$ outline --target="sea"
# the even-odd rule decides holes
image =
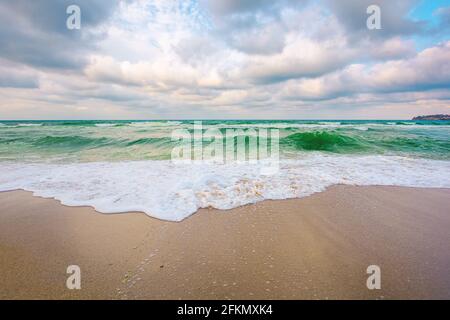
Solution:
[[[284,199],[305,197],[337,184],[365,186],[374,185],[437,188],[450,188],[450,121],[362,120],[187,120],[151,121],[147,120],[20,121],[0,121],[0,191],[23,190],[31,191],[37,196],[54,198],[69,206],[91,206],[101,213],[143,212],[152,217],[172,221],[180,221],[195,213],[200,208],[215,208],[225,210],[268,199]],[[186,143],[186,135],[192,137],[192,147],[197,141],[208,153],[215,147],[237,147],[237,137],[231,145],[225,138],[228,132],[235,132],[243,138],[245,153],[250,154],[258,147],[257,156],[264,147],[269,146],[272,166],[276,159],[276,170],[266,171],[267,163],[263,157],[251,162],[249,157],[230,159],[223,161],[205,161],[206,157],[195,158],[193,153],[184,158],[193,161],[174,161],[174,149],[178,153]],[[207,132],[216,134],[214,140]],[[180,139],[180,133],[184,133],[185,139]]]

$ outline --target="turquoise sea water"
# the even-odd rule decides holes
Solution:
[[[170,159],[171,150],[180,142],[171,140],[173,130],[182,128],[192,131],[194,121],[0,121],[0,161],[52,161],[73,162],[136,160],[159,160]],[[260,129],[271,128],[280,130],[280,150],[282,157],[289,157],[310,152],[316,152],[336,154],[387,155],[398,155],[419,158],[450,160],[450,121],[433,121],[373,120],[367,121],[359,120],[275,121],[210,121],[202,121],[203,129],[218,128],[225,135],[226,129]]]

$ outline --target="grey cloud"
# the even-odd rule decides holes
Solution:
[[[2,9],[7,10],[17,16],[17,20],[26,19],[29,24],[47,32],[54,33],[65,33],[69,35],[74,33],[66,28],[66,8],[70,5],[77,5],[81,8],[83,26],[89,27],[94,26],[100,23],[110,15],[117,4],[117,0],[39,0],[35,1],[23,0],[18,0],[12,1],[4,0],[1,4]]]
[[[305,2],[301,0],[280,0],[276,1],[272,0],[217,0],[213,1],[207,0],[200,0],[203,6],[206,6],[213,14],[222,16],[226,15],[235,14],[242,14],[250,12],[254,13],[264,11],[273,11],[280,7],[288,5],[293,5]]]
[[[416,21],[407,18],[407,14],[419,3],[419,0],[398,0],[394,1],[390,0],[342,0],[338,1],[332,0],[324,0],[327,4],[330,10],[334,13],[349,32],[357,33],[359,37],[362,34],[369,37],[388,37],[396,35],[403,35],[412,34],[423,31],[424,22]],[[381,10],[381,30],[368,30],[366,26],[368,15],[366,11],[370,5],[378,5]]]
[[[174,50],[179,57],[185,62],[195,67],[203,65],[205,59],[214,54],[223,48],[218,47],[216,43],[205,37],[195,36],[189,37],[191,38],[181,40],[177,45],[173,47]]]
[[[212,13],[214,24],[215,37],[224,39],[230,47],[249,54],[271,54],[279,52],[283,49],[284,41],[284,35],[286,31],[281,25],[277,24],[280,20],[280,14],[282,10],[291,9],[299,9],[305,6],[310,0],[281,0],[277,1],[269,0],[225,0],[207,1],[205,0],[200,3]]]
[[[274,24],[264,28],[255,28],[242,32],[231,34],[230,41],[233,47],[243,52],[250,54],[272,54],[281,52],[284,47],[285,42],[284,35],[285,30],[281,26]]]
[[[96,36],[89,33],[90,29],[103,22],[112,12],[118,1],[96,0],[53,0],[29,1],[21,0],[13,1],[1,0],[0,5],[0,57],[10,60],[37,67],[52,68],[80,68],[85,62],[85,53],[95,47]],[[70,30],[66,28],[66,8],[72,4],[77,4],[81,8],[82,30]]]
[[[343,70],[318,78],[293,81],[283,90],[282,95],[287,100],[326,100],[366,93],[383,94],[401,92],[422,92],[439,89],[445,89],[450,88],[450,42],[424,50],[412,58],[401,60],[384,62],[370,67],[361,65],[352,65]]]
[[[443,7],[438,9],[435,13],[439,20],[439,24],[437,30],[432,30],[435,32],[442,33],[446,33],[446,34],[450,33],[450,6],[446,7]]]
[[[0,87],[7,88],[37,88],[39,85],[39,80],[37,75],[33,72],[29,72],[25,70],[18,69],[14,70],[7,69],[0,66]]]
[[[38,86],[38,82],[34,79],[26,79],[18,77],[5,77],[2,75],[0,75],[0,87],[5,88],[26,88],[30,89],[39,87]]]
[[[312,78],[324,75],[339,69],[348,64],[354,57],[355,53],[350,50],[346,50],[342,49],[337,57],[332,50],[322,48],[313,54],[304,56],[300,54],[294,55],[295,51],[287,55],[285,50],[282,55],[268,57],[265,59],[259,59],[253,62],[243,70],[243,76],[252,83],[259,84],[268,84],[282,82],[292,79],[301,78]]]

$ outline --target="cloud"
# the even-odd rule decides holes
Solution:
[[[267,24],[261,27],[255,27],[231,34],[229,38],[229,41],[233,48],[246,53],[262,55],[280,53],[283,49],[285,45],[285,39],[284,35],[285,31],[280,25],[275,23],[273,24]]]
[[[375,47],[374,50],[369,50],[372,57],[378,60],[384,60],[399,59],[415,55],[416,51],[415,45],[413,41],[409,40],[404,40],[400,37],[393,37],[381,42],[371,47],[369,45],[368,48],[372,48]]]
[[[417,5],[419,4],[419,0],[398,0],[394,1],[388,0],[342,0],[338,1],[330,0],[324,0],[331,11],[346,28],[348,32],[357,37],[365,36],[370,38],[377,37],[389,37],[401,35],[410,35],[424,30],[425,25],[423,21],[414,21],[408,17],[409,12]],[[366,10],[371,5],[376,5],[380,7],[381,13],[381,29],[374,32],[367,29],[366,23],[368,16]]]
[[[39,84],[38,74],[35,72],[26,68],[14,68],[0,65],[0,87],[9,88],[37,88]]]
[[[442,33],[446,33],[450,32],[450,6],[446,7],[442,7],[436,10],[435,14],[439,20],[439,23],[436,31]]]
[[[396,105],[411,103],[418,99],[417,109],[428,101],[435,109],[444,109],[449,96],[449,43],[432,43],[426,49],[422,43],[420,53],[416,50],[417,39],[423,39],[425,22],[412,20],[408,14],[418,1],[356,0],[239,1],[173,0],[77,1],[82,11],[82,30],[73,32],[66,28],[66,7],[71,1],[20,1],[0,2],[0,107],[10,114],[28,113],[70,117],[71,112],[78,117],[108,117],[107,110],[111,108],[111,117],[177,118],[228,117],[327,117],[337,108],[357,113],[364,108],[380,106],[379,112],[387,112]],[[382,30],[367,30],[366,25],[368,4],[379,4],[382,11]],[[447,25],[448,7],[436,11],[440,26]],[[433,29],[428,33],[442,32]]]
[[[315,6],[300,11],[290,8],[285,10],[276,21],[270,21],[260,26],[254,26],[250,29],[240,29],[228,36],[217,37],[215,32],[192,33],[191,17],[176,12],[177,23],[170,26],[170,33],[163,29],[156,33],[148,32],[157,28],[149,23],[141,30],[109,30],[110,34],[119,34],[121,39],[132,39],[126,43],[131,52],[142,52],[140,45],[143,41],[159,44],[154,48],[149,50],[147,58],[138,56],[132,61],[106,55],[92,60],[85,73],[91,79],[127,84],[165,88],[178,86],[185,87],[234,88],[238,87],[243,88],[256,84],[267,84],[285,81],[294,78],[319,76],[343,67],[358,55],[358,49],[349,48],[345,35],[335,19],[324,19],[324,13]],[[174,11],[165,7],[159,11]],[[314,29],[307,27],[315,23]]]
[[[154,62],[142,62],[134,63],[117,61],[110,57],[99,56],[94,58],[92,63],[86,69],[86,74],[89,79],[93,80],[120,84],[124,85],[143,86],[155,89],[160,89],[193,88],[199,87],[218,88],[225,86],[224,78],[225,74],[220,75],[214,70],[203,69],[195,68],[187,64],[184,64],[179,61],[174,61],[168,57],[166,58],[160,58]]]
[[[217,1],[200,0],[201,4],[212,12],[215,16],[226,16],[236,14],[242,14],[268,12],[272,12],[279,10],[288,6],[292,6],[301,4],[307,1],[302,0],[281,0],[277,1],[269,0],[215,0]]]
[[[450,85],[450,41],[441,45],[426,49],[411,58],[380,63],[371,66],[367,66],[360,64],[354,64],[349,66],[344,69],[325,76],[312,79],[306,79],[290,82],[283,90],[282,94],[286,99],[295,100],[316,100],[333,99],[342,96],[347,96],[362,93],[380,93],[422,91],[438,89],[448,89]]]
[[[70,30],[66,28],[66,8],[74,2],[70,0],[63,0],[53,1],[49,0],[33,1],[19,0],[15,1],[1,1],[0,6],[0,57],[9,60],[37,67],[50,68],[80,68],[86,61],[86,54],[95,48],[95,43],[98,39],[98,34],[91,33],[91,30],[103,22],[114,10],[117,1],[97,0],[80,0],[76,2],[81,8],[82,26],[81,30]]]

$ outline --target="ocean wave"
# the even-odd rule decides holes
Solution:
[[[304,129],[311,128],[336,128],[342,125],[338,123],[325,123],[327,122],[321,123],[268,123],[242,124],[231,124],[233,123],[227,124],[204,124],[203,127],[204,129],[213,128],[239,128],[243,129],[248,128],[273,129],[299,129],[306,128]]]
[[[370,129],[366,126],[356,126],[352,129],[363,131],[367,131]]]
[[[82,121],[66,121],[60,122],[60,121],[49,123],[48,124],[48,125],[53,126],[59,126],[78,127],[90,127],[95,126],[96,122],[91,120],[86,120]]]
[[[291,146],[299,150],[309,150],[326,151],[343,153],[351,151],[355,151],[366,150],[367,148],[366,144],[358,138],[352,137],[342,134],[325,131],[315,131],[313,132],[303,132],[295,133],[281,139],[281,144]]]
[[[33,139],[31,145],[39,147],[51,148],[60,147],[71,148],[96,147],[102,146],[116,142],[112,139],[109,139],[105,137],[95,138],[80,136],[46,136],[41,138]]]
[[[341,125],[341,122],[329,121],[319,121],[318,124],[323,125]]]
[[[417,153],[433,155],[450,155],[450,142],[446,139],[437,139],[429,137],[423,137],[414,135],[410,136],[394,135],[388,135],[383,133],[378,135],[370,134],[357,134],[351,135],[348,131],[342,132],[338,130],[332,131],[317,131],[297,132],[281,139],[280,144],[285,147],[290,147],[296,150],[313,151],[322,151],[345,154],[346,153],[369,153],[376,154],[388,152],[403,152],[412,154]]]
[[[126,142],[126,146],[145,145],[150,144],[148,145],[168,144],[172,142],[171,138],[169,137],[154,137],[152,138],[142,138]]]
[[[145,127],[157,127],[176,126],[180,125],[183,123],[180,121],[144,121],[140,122],[132,122],[129,124],[130,126]]]
[[[153,217],[173,221],[183,220],[201,208],[211,207],[221,209],[228,209],[268,199],[300,198],[322,191],[329,186],[337,184],[356,185],[392,185],[396,186],[450,188],[450,161],[444,161],[382,156],[334,156],[319,154],[311,154],[300,159],[280,161],[278,172],[272,175],[263,174],[264,162],[253,165],[232,163],[223,165],[206,163],[176,164],[170,161],[140,161],[57,164],[0,163],[0,191],[22,189],[34,192],[38,196],[56,198],[66,205],[73,206],[88,205],[103,213],[114,213],[134,211],[141,211]]]
[[[450,128],[450,126],[447,121],[447,123],[426,124],[414,123],[389,122],[385,122],[387,123],[370,123],[364,124],[365,126],[392,129],[396,128],[403,129],[403,128],[407,129],[411,129],[422,128],[422,129],[429,128],[433,128],[437,129],[442,128]]]
[[[43,123],[18,123],[10,124],[0,123],[0,127],[3,128],[12,128],[29,127],[39,127],[43,126]]]
[[[2,123],[0,123],[0,129],[3,129],[16,127],[16,126],[4,124]]]
[[[39,127],[43,125],[43,123],[20,123],[16,125],[19,127]]]
[[[97,124],[93,124],[97,127],[113,127],[118,126],[118,124],[110,123],[95,123]]]

